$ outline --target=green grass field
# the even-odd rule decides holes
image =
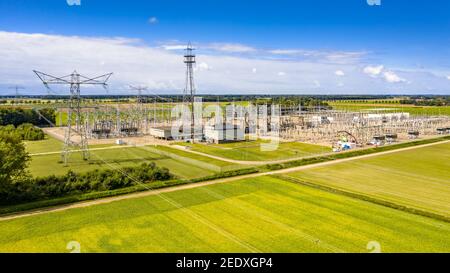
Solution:
[[[82,252],[304,252],[369,252],[367,246],[370,241],[379,242],[382,252],[448,252],[450,224],[362,201],[291,183],[270,177],[262,177],[253,179],[214,185],[134,199],[124,200],[102,205],[57,212],[0,222],[0,252],[68,252],[66,246],[72,240],[80,243]]]
[[[224,161],[204,156],[173,148],[172,148],[168,146],[157,146],[156,148],[161,151],[167,152],[171,154],[174,154],[180,157],[185,158],[189,163],[189,160],[195,160],[199,163],[196,165],[204,165],[201,163],[212,164],[215,166],[219,167],[220,171],[227,171],[234,170],[242,168],[242,165],[239,165]],[[252,167],[248,165],[247,165],[244,167]]]
[[[270,142],[258,140],[259,141],[251,141],[217,144],[202,144],[180,143],[175,144],[190,147],[191,150],[229,159],[247,161],[261,161],[280,160],[292,158],[296,158],[314,155],[331,152],[331,147],[295,142],[289,142],[279,143],[279,145],[274,151],[265,151],[261,149],[261,144]]]
[[[77,172],[85,172],[97,169],[129,167],[138,165],[145,162],[154,162],[161,167],[167,167],[174,174],[178,177],[184,179],[197,178],[211,175],[217,172],[233,170],[242,168],[242,166],[182,151],[168,147],[160,146],[156,147],[152,146],[144,147],[120,147],[113,145],[94,145],[89,147],[94,149],[99,148],[111,148],[100,150],[91,150],[91,160],[87,162],[83,160],[79,152],[74,152],[71,156],[67,168],[62,164],[59,152],[62,148],[62,142],[51,137],[47,136],[45,140],[39,141],[30,141],[25,143],[27,151],[31,154],[50,153],[53,154],[32,155],[29,169],[32,175],[37,176],[46,176],[51,174],[60,175],[66,174],[70,170]]]
[[[143,163],[154,162],[159,166],[168,168],[171,173],[182,179],[196,178],[214,174],[211,170],[176,160],[166,156],[150,152],[143,147],[129,147],[125,148],[121,148],[101,150],[91,150],[91,161],[83,161],[80,153],[72,153],[69,164],[66,168],[60,161],[60,153],[56,154],[33,156],[30,163],[29,169],[32,175],[37,176],[46,176],[51,174],[60,175],[66,174],[70,170],[77,172],[85,172],[97,169],[119,168],[136,166]]]
[[[25,146],[27,151],[31,154],[48,153],[61,151],[63,148],[63,142],[54,138],[50,136],[46,135],[46,137],[44,140],[34,141],[25,141]],[[113,144],[101,144],[97,145],[91,145],[88,147],[93,148],[99,148],[116,146]]]
[[[450,216],[450,143],[446,143],[427,147],[360,160],[353,161],[291,173],[286,175],[305,181],[360,193],[411,207],[433,212],[445,216]]]
[[[419,115],[423,116],[432,115],[445,115],[450,116],[450,106],[416,106],[396,104],[391,104],[387,105],[383,104],[378,105],[376,104],[354,103],[349,103],[329,102],[330,106],[337,110],[358,111],[364,111],[383,112],[387,113],[392,112],[407,112],[413,115]],[[386,110],[380,111],[377,109],[388,109]]]

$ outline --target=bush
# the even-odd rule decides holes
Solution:
[[[157,167],[154,163],[143,164],[141,166],[132,168],[126,168],[118,170],[97,170],[81,174],[70,171],[65,176],[56,176],[52,175],[47,177],[33,178],[24,179],[11,185],[7,190],[0,192],[0,205],[8,205],[45,200],[80,194],[102,191],[109,191],[138,185],[142,183],[149,183],[159,181],[164,181],[172,179],[173,177],[166,168]]]
[[[17,127],[23,124],[28,123],[32,124],[32,125],[45,127],[50,125],[47,120],[52,121],[50,122],[55,123],[56,119],[55,109],[43,109],[39,110],[40,114],[45,117],[45,119],[40,117],[38,113],[31,109],[23,109],[9,108],[7,109],[0,109],[0,126],[13,125]]]
[[[45,134],[42,130],[42,129],[38,128],[31,124],[27,123],[20,125],[16,128],[12,125],[4,126],[0,126],[0,130],[9,134],[14,134],[18,136],[21,140],[25,140],[32,141],[41,140],[45,139]]]

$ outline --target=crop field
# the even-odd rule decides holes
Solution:
[[[407,112],[413,115],[425,116],[434,115],[445,115],[450,116],[450,106],[415,106],[411,105],[391,104],[379,104],[357,103],[337,103],[331,102],[330,106],[337,110],[358,111],[365,111],[384,112],[388,113],[391,112]],[[385,109],[384,111],[379,111],[379,109]]]
[[[442,144],[365,159],[330,165],[287,174],[289,176],[308,182],[323,185],[367,195],[399,204],[428,211],[449,217],[450,213],[450,143]]]
[[[202,144],[180,143],[176,143],[179,145],[190,147],[191,150],[229,159],[247,161],[261,161],[280,160],[292,158],[296,158],[320,154],[331,152],[331,148],[326,146],[316,145],[297,142],[280,142],[277,148],[269,151],[261,150],[261,145],[265,143],[267,144],[270,142],[258,140],[256,141],[250,141],[219,144]]]
[[[94,206],[0,221],[0,252],[68,252],[66,245],[72,241],[80,242],[81,252],[368,252],[368,242],[378,242],[383,252],[447,252],[450,238],[444,235],[450,233],[450,224],[351,198],[265,176],[256,178],[183,190]]]

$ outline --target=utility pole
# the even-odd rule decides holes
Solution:
[[[15,85],[17,86],[12,86],[7,89],[11,89],[15,90],[15,98],[16,104],[19,97],[19,90],[24,90],[25,88],[21,86]]]
[[[183,95],[183,104],[185,108],[190,109],[191,116],[190,119],[191,132],[190,133],[191,137],[191,141],[194,142],[194,125],[195,120],[194,111],[195,86],[194,79],[194,67],[193,67],[196,62],[196,57],[193,52],[194,48],[192,46],[190,42],[185,49],[184,62],[186,65],[186,80],[185,87]]]
[[[70,96],[68,108],[68,117],[64,140],[64,147],[61,155],[61,159],[67,167],[70,154],[76,147],[82,152],[84,160],[89,160],[90,156],[88,144],[87,125],[88,120],[83,120],[82,113],[80,90],[81,85],[102,85],[106,90],[107,82],[113,73],[110,73],[92,78],[86,77],[75,71],[72,74],[60,77],[56,77],[45,73],[34,70],[34,72],[47,88],[49,89],[49,85],[70,85]],[[72,137],[76,132],[81,137],[79,142],[72,141]],[[72,114],[75,114],[75,128],[73,128],[72,123]]]

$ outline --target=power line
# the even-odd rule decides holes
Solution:
[[[113,73],[110,73],[91,78],[81,75],[76,71],[68,75],[60,77],[53,76],[39,71],[33,70],[36,75],[42,82],[46,88],[50,89],[50,85],[70,85],[70,96],[68,110],[67,128],[65,134],[63,151],[61,157],[66,166],[72,149],[78,149],[82,151],[84,161],[85,160],[89,160],[90,156],[88,144],[87,127],[87,120],[83,120],[81,108],[81,102],[80,89],[81,85],[102,85],[106,90],[107,82]],[[80,141],[79,143],[72,141],[72,137],[75,132],[80,136]],[[75,112],[75,128],[72,127],[72,116]]]

